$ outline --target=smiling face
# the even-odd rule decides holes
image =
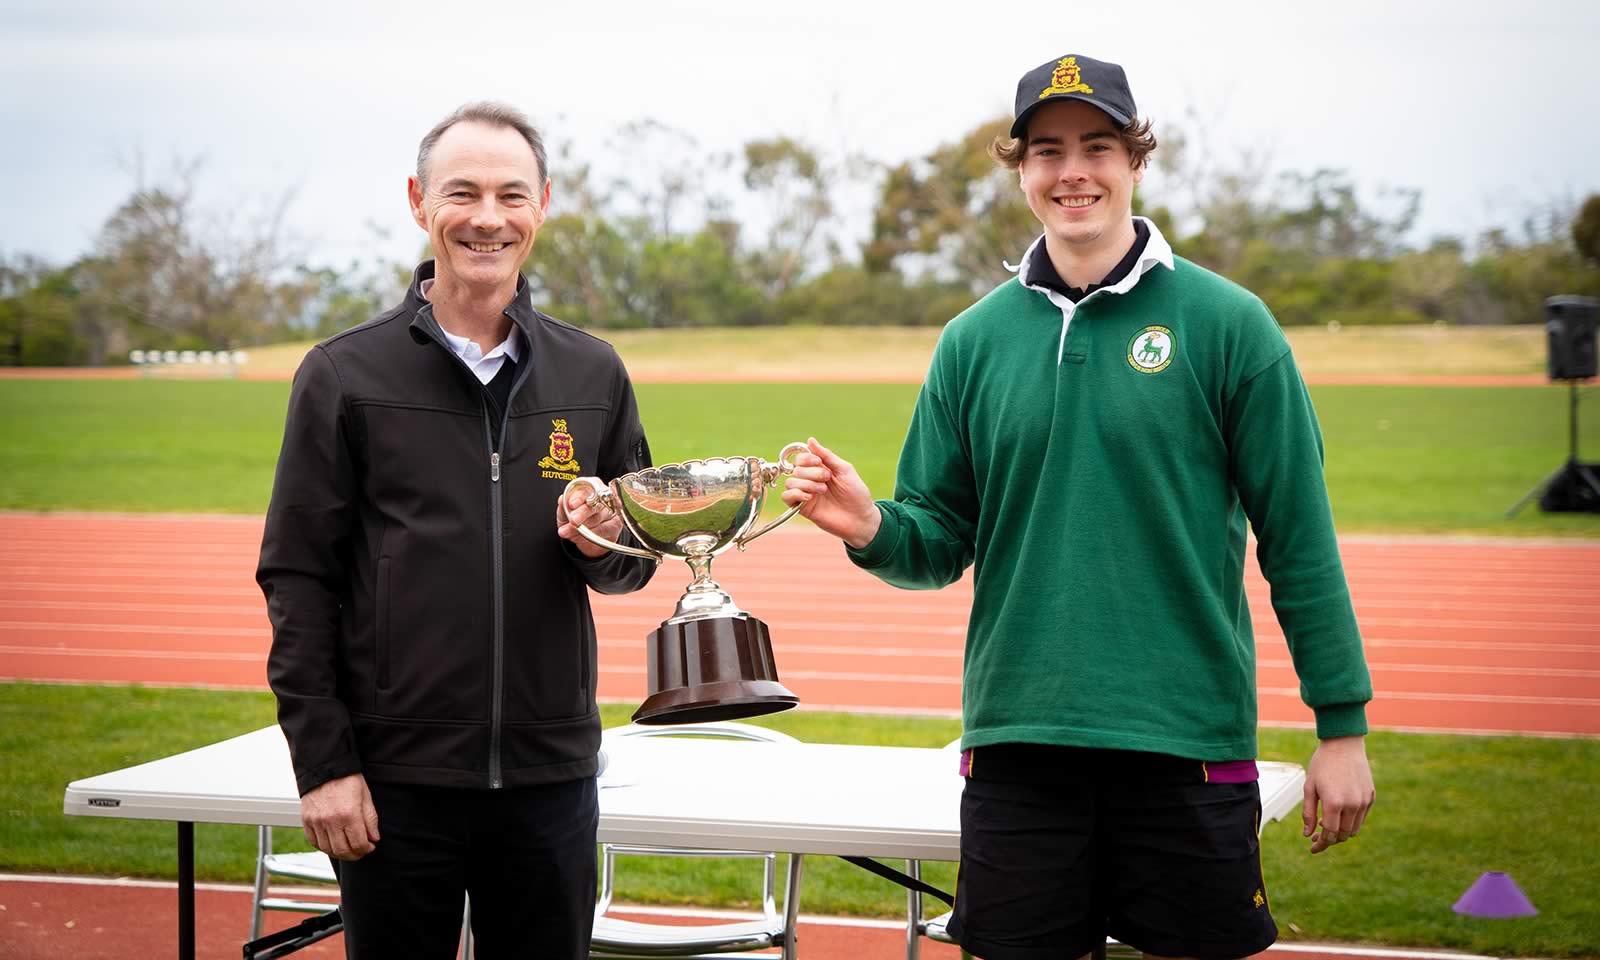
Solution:
[[[1088,103],[1069,99],[1046,104],[1029,117],[1025,148],[1019,168],[1022,189],[1033,213],[1045,230],[1050,248],[1075,257],[1091,256],[1110,246],[1125,248],[1132,238],[1131,207],[1134,188],[1144,173],[1131,167],[1130,155],[1109,115]]]
[[[435,144],[427,165],[426,184],[411,176],[407,185],[414,220],[428,233],[436,261],[435,283],[445,290],[461,289],[477,296],[499,296],[508,301],[515,294],[517,275],[532,246],[549,201],[549,189],[531,146],[515,129],[464,120],[447,129]]]

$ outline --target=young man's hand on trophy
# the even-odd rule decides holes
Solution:
[[[808,441],[808,451],[794,457],[795,470],[787,480],[781,499],[788,506],[800,505],[800,514],[824,531],[837,537],[856,549],[864,548],[872,541],[881,523],[881,515],[866,484],[852,465],[813,438]]]
[[[582,483],[571,484],[557,503],[556,511],[557,531],[559,536],[573,543],[576,548],[587,557],[598,558],[607,554],[607,549],[583,537],[577,528],[580,523],[607,540],[617,540],[623,529],[622,519],[618,513],[602,502],[591,503],[596,493],[605,491],[605,484],[597,478],[583,476]]]

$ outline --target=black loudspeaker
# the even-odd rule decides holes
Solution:
[[[1553,380],[1579,380],[1595,378],[1597,374],[1596,342],[1597,327],[1600,323],[1600,299],[1581,296],[1555,296],[1545,300],[1549,377]]]

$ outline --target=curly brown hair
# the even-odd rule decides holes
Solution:
[[[1150,120],[1135,117],[1133,121],[1119,133],[1122,144],[1128,150],[1131,169],[1140,170],[1147,166],[1150,154],[1156,149],[1157,143]],[[998,163],[1013,171],[1018,169],[1025,153],[1027,144],[1026,138],[1013,138],[1002,134],[996,136],[989,145],[988,153]]]

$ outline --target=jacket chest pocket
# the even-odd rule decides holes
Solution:
[[[483,513],[483,485],[489,480],[490,456],[482,414],[370,404],[362,409],[365,436],[362,481],[371,502],[406,526],[409,519],[422,516],[452,518]]]

